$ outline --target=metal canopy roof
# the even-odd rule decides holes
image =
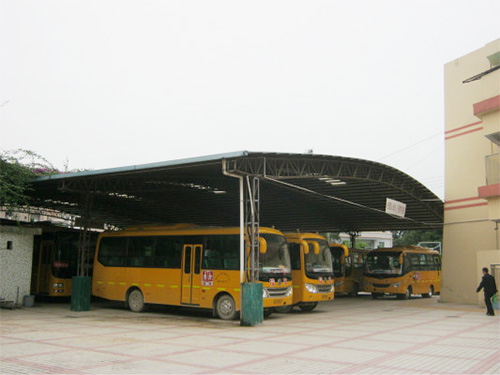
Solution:
[[[391,230],[439,228],[443,221],[443,202],[427,188],[408,175],[392,167],[371,161],[328,155],[266,153],[244,151],[240,152],[111,169],[41,177],[33,180],[32,205],[81,216],[84,215],[84,193],[91,193],[91,220],[122,227],[143,224],[191,223],[200,225],[239,226],[239,179],[224,173],[224,169],[232,175],[258,177],[260,181],[260,226],[273,226],[283,231],[297,230],[308,231],[346,231]],[[386,197],[406,204],[406,218],[396,217],[385,213]]]

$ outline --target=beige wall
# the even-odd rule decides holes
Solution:
[[[487,199],[479,198],[478,188],[486,185],[485,170],[485,156],[498,152],[499,147],[484,136],[493,132],[500,131],[499,113],[498,108],[487,114],[478,117],[474,115],[473,105],[500,94],[500,70],[487,74],[480,79],[469,83],[462,83],[467,79],[491,68],[488,56],[500,51],[500,38],[465,56],[459,58],[445,65],[445,206],[443,242],[443,283],[440,301],[445,302],[480,304],[480,297],[475,291],[480,280],[481,268],[500,261],[499,243],[494,211],[498,203],[498,196]]]

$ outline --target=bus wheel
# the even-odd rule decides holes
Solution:
[[[407,289],[405,294],[398,294],[397,297],[398,299],[405,300],[411,299],[412,291],[412,289],[410,285]]]
[[[220,319],[227,320],[231,320],[235,319],[237,313],[235,303],[233,299],[230,295],[224,294],[217,299],[216,306],[216,312]]]
[[[312,302],[314,303],[307,303],[299,304],[299,308],[303,311],[305,312],[309,312],[316,308],[316,307],[318,303],[316,302]]]
[[[131,311],[136,312],[141,312],[145,310],[145,306],[144,299],[142,292],[138,289],[134,289],[128,294],[128,298],[127,299],[128,305]]]
[[[430,292],[422,294],[422,297],[425,298],[430,298],[432,297],[434,293],[434,289],[433,286],[430,286],[429,291]]]

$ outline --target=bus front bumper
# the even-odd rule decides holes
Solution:
[[[390,283],[381,281],[377,281],[373,282],[365,281],[364,284],[364,291],[373,293],[392,294],[399,294],[404,293],[402,286],[402,282]]]

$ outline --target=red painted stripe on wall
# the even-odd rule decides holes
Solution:
[[[445,207],[444,210],[453,210],[457,209],[468,208],[475,207],[484,206],[488,205],[488,202],[482,202],[484,203],[480,203],[465,205],[449,207]]]
[[[448,204],[452,204],[462,202],[468,201],[477,200],[480,198],[478,197],[468,197],[470,198],[465,198],[453,200],[445,201],[445,205]]]
[[[478,131],[482,130],[484,128],[482,127],[476,129],[470,130],[466,132],[461,133],[447,137],[445,137],[445,140],[447,140],[464,135]]]
[[[482,121],[478,121],[478,122],[473,123],[463,126],[446,131],[445,134],[448,134],[454,132],[470,127],[477,125],[482,123]]]

